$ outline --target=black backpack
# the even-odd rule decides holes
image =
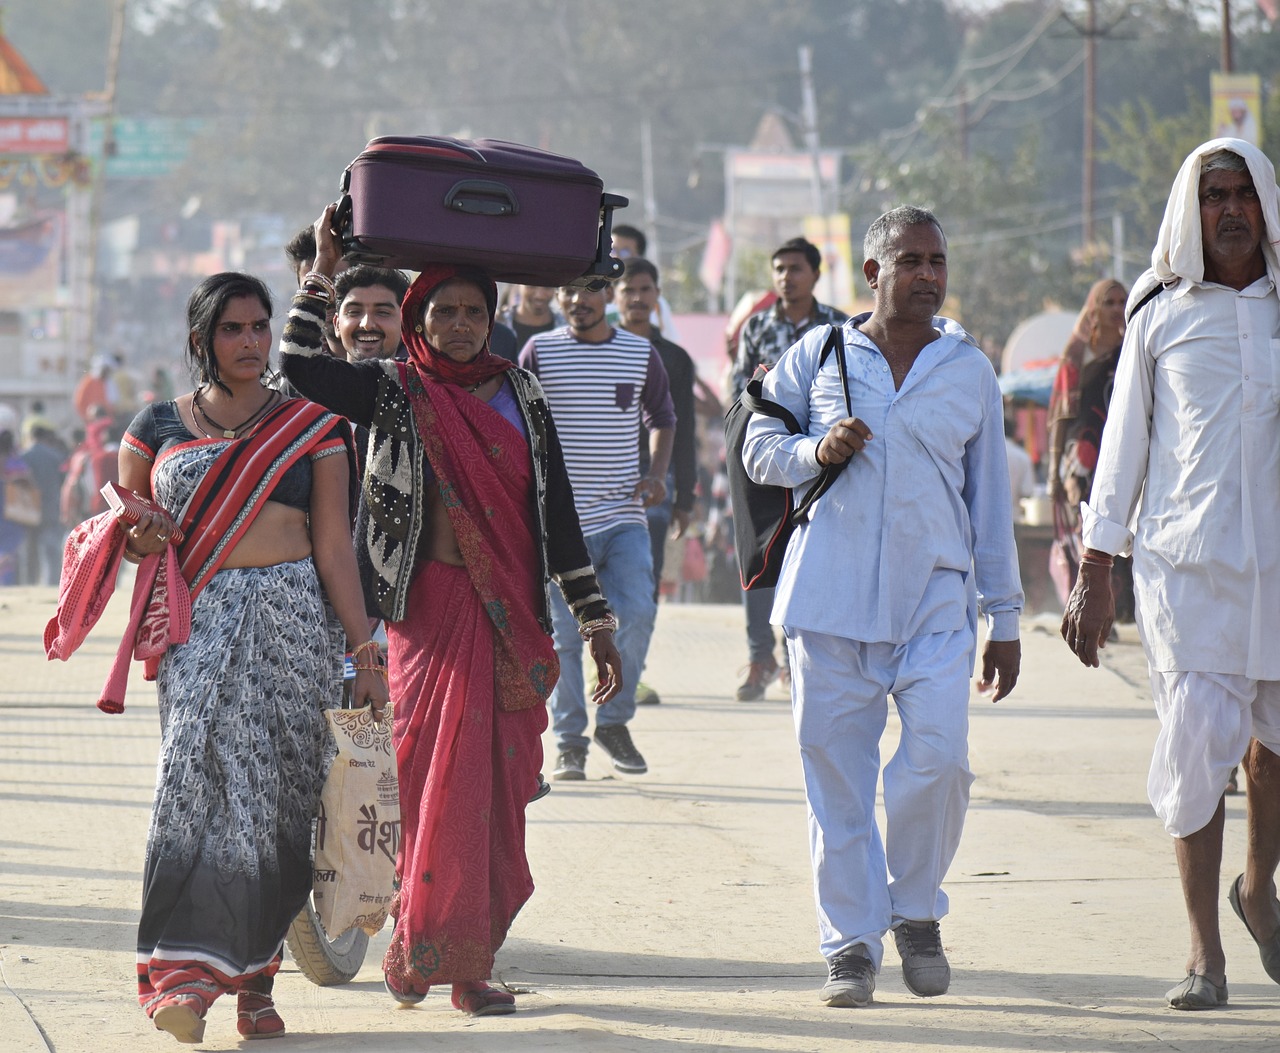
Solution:
[[[797,434],[802,430],[792,413],[782,406],[762,396],[762,379],[766,369],[762,365],[727,412],[725,420],[726,454],[726,471],[733,514],[736,552],[742,588],[746,590],[770,588],[776,585],[788,541],[797,524],[807,520],[813,504],[827,492],[848,461],[825,466],[797,503],[790,487],[757,484],[748,475],[742,460],[743,446],[748,423],[755,412],[782,420],[791,434]],[[819,371],[831,352],[835,350],[844,393],[847,415],[852,416],[841,326],[833,325],[820,353],[818,364]]]

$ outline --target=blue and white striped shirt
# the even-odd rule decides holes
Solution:
[[[641,476],[638,447],[641,422],[649,429],[674,428],[676,420],[667,376],[659,355],[648,340],[617,328],[604,343],[581,343],[567,326],[532,337],[520,355],[519,364],[537,376],[546,394],[561,442],[584,535],[588,537],[625,522],[647,524],[645,510],[633,494]]]

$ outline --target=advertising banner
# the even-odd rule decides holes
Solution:
[[[1242,139],[1256,146],[1261,146],[1261,77],[1256,74],[1239,74],[1211,73],[1211,114],[1214,137],[1232,137]]]

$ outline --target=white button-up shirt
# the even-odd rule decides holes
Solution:
[[[921,351],[898,391],[888,365],[875,344],[854,327],[864,316],[843,325],[852,411],[874,434],[790,539],[775,596],[773,623],[865,642],[903,643],[922,634],[962,629],[976,624],[974,604],[988,617],[990,640],[1016,640],[1023,597],[1017,568],[1000,391],[990,362],[957,323],[936,317],[939,336]],[[819,474],[816,450],[831,426],[848,415],[834,354],[817,370],[818,357],[829,330],[824,326],[810,331],[785,353],[763,382],[764,396],[789,408],[801,426],[801,434],[790,436],[780,421],[757,414],[748,425],[743,455],[749,475],[758,482],[799,488]]]
[[[1280,622],[1280,305],[1272,279],[1266,276],[1243,290],[1186,280],[1156,296],[1135,315],[1126,332],[1090,499],[1083,507],[1083,543],[1112,555],[1131,550],[1138,622],[1150,664],[1157,671],[1203,671],[1280,680],[1280,649],[1274,633]]]

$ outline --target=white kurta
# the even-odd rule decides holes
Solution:
[[[1138,623],[1151,668],[1160,671],[1194,671],[1237,674],[1256,679],[1280,680],[1280,649],[1273,634],[1280,621],[1280,303],[1269,275],[1243,290],[1185,279],[1154,297],[1133,319],[1126,333],[1090,500],[1083,507],[1084,546],[1117,555],[1133,547],[1133,571]]]

